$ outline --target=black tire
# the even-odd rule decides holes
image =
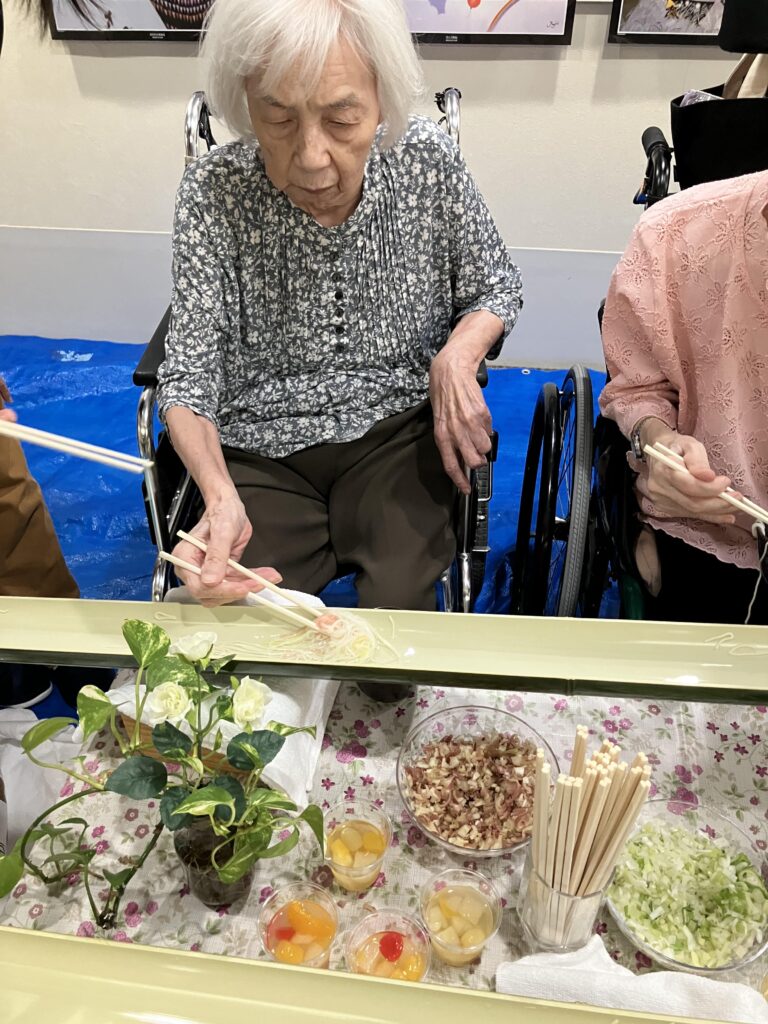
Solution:
[[[589,525],[592,484],[593,434],[594,415],[591,379],[586,369],[577,364],[568,371],[560,393],[560,445],[557,462],[555,545],[554,555],[549,565],[545,614],[566,617],[576,615],[581,592]]]
[[[510,611],[514,614],[543,615],[546,599],[555,520],[556,483],[560,444],[560,395],[555,383],[546,382],[540,391],[534,412],[525,463],[512,572],[511,601]],[[530,533],[536,508],[536,533]]]

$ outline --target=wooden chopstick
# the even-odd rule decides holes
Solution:
[[[679,453],[675,452],[660,442],[656,442],[654,446],[656,449],[674,459],[685,468],[685,460]],[[743,503],[762,515],[768,516],[768,511],[746,497],[742,496],[741,499]],[[736,498],[738,493],[730,487],[725,490]]]
[[[0,419],[0,434],[40,446],[136,474],[141,474],[153,465],[151,461],[83,442]]]
[[[722,492],[719,496],[738,510],[768,525],[768,512],[752,503],[748,504],[734,496],[726,490]],[[643,450],[648,455],[677,471],[691,475],[688,469],[682,464],[656,448],[646,445]]]
[[[285,599],[315,618],[328,614],[327,609],[318,609],[298,599],[293,595],[289,595],[275,584],[230,558],[226,564],[245,576],[259,583],[266,589]],[[190,543],[203,552],[207,552],[207,544],[198,538],[182,530],[177,530],[177,536]]]
[[[297,623],[304,627],[315,630],[320,633],[325,633],[315,623],[293,612],[286,608],[268,600],[256,593],[251,596],[260,604],[267,607],[276,614],[288,620],[293,624]],[[162,559],[178,567],[186,570],[198,576],[202,576],[202,570],[197,566],[162,550],[159,554]]]

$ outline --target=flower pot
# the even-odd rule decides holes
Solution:
[[[213,908],[233,904],[247,896],[252,885],[253,869],[248,870],[237,882],[228,883],[222,882],[211,862],[211,852],[222,843],[222,838],[214,833],[207,819],[203,819],[174,832],[174,844],[176,852],[184,867],[188,885],[191,893],[207,906]],[[233,844],[227,846],[218,851],[217,858],[219,864],[225,863],[231,857]]]

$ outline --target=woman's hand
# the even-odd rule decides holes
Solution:
[[[679,434],[657,419],[650,419],[640,425],[640,438],[642,447],[660,442],[683,457],[690,475],[672,468],[649,456],[647,476],[639,475],[636,485],[638,492],[652,503],[657,513],[664,518],[693,518],[716,524],[731,525],[736,522],[733,507],[719,496],[731,483],[726,476],[717,476],[712,469],[704,446],[693,437]]]
[[[460,347],[452,348],[449,343],[433,360],[430,371],[430,394],[433,411],[435,440],[446,472],[462,493],[470,494],[470,484],[463,467],[478,469],[487,463],[486,457],[492,446],[490,436],[492,428],[491,416],[476,378],[478,361],[468,359]]]
[[[189,589],[191,595],[203,606],[213,607],[242,600],[250,593],[263,589],[257,582],[248,579],[227,565],[228,558],[238,561],[252,534],[252,528],[239,497],[233,494],[208,505],[200,522],[189,532],[207,543],[208,549],[205,553],[187,541],[181,541],[174,549],[174,555],[201,568],[202,576],[177,568],[176,573]],[[280,574],[273,568],[261,568],[253,570],[271,582],[278,583],[282,580]]]

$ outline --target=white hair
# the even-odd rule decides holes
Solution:
[[[206,94],[212,111],[239,137],[254,136],[247,108],[245,80],[256,73],[264,92],[274,94],[286,75],[297,67],[310,90],[316,86],[333,45],[345,39],[370,70],[376,81],[382,122],[385,127],[381,142],[383,148],[393,145],[405,132],[413,106],[424,90],[422,67],[411,39],[402,0],[215,0],[207,17],[201,53],[207,65]]]

